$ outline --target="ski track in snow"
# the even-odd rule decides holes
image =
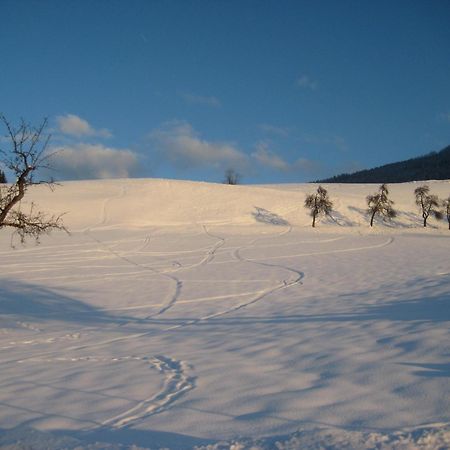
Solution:
[[[320,239],[315,236],[307,240],[276,240],[292,232],[291,225],[277,234],[247,235],[244,241],[236,241],[243,245],[225,246],[233,241],[233,234],[220,236],[213,231],[228,224],[220,221],[204,222],[200,217],[196,236],[204,234],[215,241],[204,246],[204,235],[196,248],[174,251],[175,246],[162,247],[162,251],[151,251],[157,229],[144,229],[141,236],[134,235],[124,239],[112,239],[114,233],[105,238],[102,232],[114,228],[118,209],[110,210],[114,201],[123,201],[128,189],[124,186],[113,189],[113,195],[99,202],[91,227],[76,232],[85,237],[82,242],[44,247],[20,248],[13,251],[0,252],[5,262],[0,268],[3,278],[9,275],[21,277],[28,283],[49,281],[66,282],[71,287],[84,283],[98,282],[93,286],[101,286],[100,280],[114,279],[119,287],[121,279],[126,280],[131,286],[136,276],[142,289],[156,280],[171,284],[164,286],[165,295],[154,304],[144,296],[141,303],[128,306],[96,308],[99,312],[147,309],[153,313],[142,318],[117,317],[102,330],[98,325],[82,328],[76,332],[45,330],[44,320],[42,329],[31,323],[12,319],[16,328],[20,328],[19,332],[0,329],[5,338],[0,350],[5,350],[11,360],[0,362],[6,364],[37,364],[37,369],[45,371],[47,364],[59,365],[65,375],[65,366],[72,364],[81,372],[85,366],[119,364],[118,370],[126,370],[132,364],[144,365],[147,370],[159,372],[162,387],[154,390],[147,378],[143,379],[144,392],[125,406],[116,405],[115,415],[105,414],[90,430],[130,427],[154,415],[162,413],[173,407],[198,384],[194,368],[186,362],[162,355],[150,356],[144,352],[118,354],[114,347],[114,343],[150,338],[184,327],[193,326],[229,314],[236,314],[279,291],[300,285],[307,274],[301,271],[302,258],[357,252],[370,252],[394,244],[394,237],[373,236],[367,245],[352,246],[352,235]],[[155,320],[156,328],[136,328],[133,332],[122,327],[131,324],[145,325],[146,320],[162,316],[179,305],[214,301],[214,311],[203,315],[200,309],[195,317],[170,326],[162,320]],[[258,273],[258,280],[229,280],[225,270],[221,280],[182,278],[184,273],[191,270],[194,276],[203,274],[194,271],[215,264],[225,264],[235,269]],[[208,285],[202,295],[194,290],[193,298],[180,299],[189,282],[217,283],[258,283],[245,286],[242,292],[231,294]],[[106,331],[96,340],[78,341],[90,332]],[[448,267],[442,262],[434,277],[449,276]],[[277,274],[268,287],[262,268]],[[324,248],[316,244],[345,240],[338,247]],[[446,364],[443,368],[429,376],[447,376]],[[99,356],[95,350],[104,349],[113,356]],[[310,225],[296,224],[295,231],[305,229]],[[265,249],[278,248],[278,252],[265,254]],[[230,443],[229,448],[244,448],[238,443]],[[190,227],[187,240],[194,236]],[[178,232],[177,239],[181,240],[184,236]],[[98,273],[96,269],[103,269],[104,273]],[[223,266],[215,272],[220,274]],[[37,346],[44,351],[35,351]],[[27,352],[27,346],[33,347]]]
[[[304,276],[302,272],[284,265],[267,263],[266,260],[285,259],[292,257],[321,255],[351,252],[380,248],[390,245],[394,241],[393,237],[388,238],[384,243],[347,249],[331,250],[317,252],[303,253],[292,255],[267,257],[262,260],[251,258],[245,258],[241,254],[244,250],[254,247],[258,241],[276,237],[280,237],[291,232],[292,228],[290,227],[277,235],[255,237],[249,244],[236,247],[232,255],[234,261],[247,262],[269,267],[278,267],[296,274],[296,280],[283,280],[271,287],[264,289],[235,294],[212,296],[181,301],[180,304],[200,302],[252,295],[256,296],[247,301],[225,310],[195,319],[188,320],[180,324],[162,330],[168,331],[225,315],[251,305],[272,293],[301,282]],[[182,266],[175,269],[169,269],[166,264],[165,269],[160,271],[153,267],[138,263],[111,248],[108,244],[90,235],[88,231],[83,232],[113,256],[122,260],[128,265],[132,265],[141,270],[131,273],[118,273],[104,274],[93,277],[85,277],[84,283],[97,278],[107,279],[108,278],[138,276],[145,270],[157,276],[165,277],[175,283],[174,290],[167,301],[160,304],[144,305],[134,305],[129,307],[107,308],[102,308],[101,311],[115,311],[152,308],[160,305],[159,311],[139,320],[143,321],[163,314],[175,305],[181,293],[183,284],[181,280],[172,273],[193,268],[211,263],[217,252],[225,244],[225,238],[215,235],[208,230],[206,226],[202,225],[203,232],[218,241],[213,245],[206,248],[206,253],[200,261],[187,266]],[[343,237],[320,240],[316,243],[336,241]],[[131,320],[118,325],[119,328],[131,323]],[[25,327],[37,331],[42,331],[34,328],[28,323]],[[125,239],[113,242],[125,243],[129,241]],[[315,241],[301,241],[298,243],[315,243]],[[148,245],[149,239],[145,239],[144,246]],[[278,246],[276,244],[269,244],[268,247]],[[148,334],[139,333],[136,337]],[[256,248],[265,248],[265,244]],[[58,277],[51,277],[51,279],[58,279]]]
[[[99,227],[106,225],[108,218],[107,211],[107,207],[109,203],[116,199],[120,199],[125,197],[126,193],[126,187],[122,185],[122,188],[119,194],[115,197],[109,197],[104,200],[102,206],[102,210],[100,222],[98,226]]]
[[[195,377],[187,374],[189,367],[185,362],[172,359],[166,356],[157,356],[152,358],[132,357],[123,357],[113,358],[106,361],[123,361],[132,359],[145,361],[157,369],[163,374],[165,379],[162,391],[150,397],[143,400],[133,407],[120,414],[105,420],[101,423],[101,427],[121,428],[137,421],[142,418],[157,414],[168,409],[175,401],[195,387]],[[101,241],[90,235],[87,229],[85,234],[102,246],[106,247],[112,254],[128,263],[170,279],[176,283],[175,291],[169,302],[153,316],[148,316],[148,318],[162,314],[173,306],[181,293],[182,283],[176,276],[163,272],[159,272],[152,268],[138,263],[110,248]],[[51,357],[46,359],[32,357],[15,361],[19,363],[38,361],[43,362],[57,362],[104,361],[106,360],[95,357]],[[207,252],[203,259],[197,264],[191,266],[207,265],[213,258],[218,248],[225,242],[224,238],[212,236],[204,225],[203,229],[206,234],[219,240]],[[18,342],[11,342],[8,348],[23,344],[49,344],[64,338],[51,338],[44,340],[34,340]],[[104,343],[65,349],[68,351],[96,347]],[[150,242],[147,238],[141,250]],[[53,354],[56,352],[48,352],[44,354]],[[121,338],[110,341],[115,342]],[[134,338],[138,336],[130,336]]]
[[[120,414],[103,421],[102,426],[121,428],[142,419],[167,410],[177,400],[191,390],[195,388],[195,377],[188,375],[189,367],[185,362],[172,359],[165,356],[156,356],[144,360],[156,368],[163,374],[165,379],[163,389],[157,394],[143,400],[133,407]]]
[[[191,269],[196,267],[205,265],[212,261],[217,251],[224,243],[225,239],[221,237],[213,235],[208,231],[205,225],[201,227],[207,235],[213,238],[217,239],[217,241],[212,247],[208,247],[204,257],[198,262],[187,266],[183,266],[178,263],[178,267],[175,269],[166,268],[160,271],[152,267],[143,264],[137,263],[128,257],[123,255],[108,247],[101,241],[91,236],[91,238],[109,250],[114,255],[123,260],[127,263],[135,266],[141,269],[148,270],[157,275],[167,278],[175,283],[174,291],[170,298],[159,311],[144,318],[143,320],[145,320],[156,317],[166,312],[175,305],[182,291],[183,282],[172,273],[184,270]],[[144,247],[149,244],[149,239],[146,240]],[[122,325],[127,325],[129,322]]]
[[[202,317],[201,320],[213,319],[239,310],[254,304],[269,295],[281,289],[287,288],[299,283],[304,276],[304,273],[279,265],[271,265],[271,267],[277,267],[285,269],[296,274],[298,276],[293,280],[282,280],[274,285],[266,289],[254,292],[255,296],[249,300],[226,310],[206,316]],[[252,240],[248,246],[241,246],[235,249],[233,256],[236,261],[247,263],[250,262],[241,256],[240,252],[245,248],[253,247],[258,241],[269,238],[266,235],[261,237],[258,237]],[[291,232],[293,227],[289,226],[287,229],[275,236],[269,236],[272,238],[280,237]],[[266,264],[255,263],[261,265],[270,266]]]
[[[293,280],[282,280],[278,283],[268,288],[248,293],[249,295],[253,294],[254,295],[251,299],[233,306],[224,310],[195,319],[192,319],[177,325],[171,326],[165,330],[175,330],[180,328],[226,315],[235,312],[252,305],[278,290],[290,287],[300,282],[304,275],[303,273],[280,265],[256,263],[261,265],[275,267],[280,267],[289,271],[296,273],[297,277]],[[241,262],[251,262],[241,257],[239,252],[246,246],[239,246],[233,253],[234,261]],[[279,237],[291,232],[292,228],[289,225],[289,228],[275,236],[270,236],[270,238]],[[257,241],[268,237],[266,236],[267,235],[253,239],[247,248],[253,246]],[[228,297],[236,297],[240,295],[235,295],[233,296],[225,296]],[[210,298],[205,298],[201,300],[204,301]]]
[[[282,280],[269,288],[236,294],[212,296],[181,301],[180,304],[200,302],[244,296],[254,295],[256,296],[247,301],[222,311],[186,321],[162,330],[167,331],[172,330],[231,313],[251,305],[272,293],[299,283],[304,277],[304,272],[279,264],[272,264],[265,262],[266,260],[281,259],[287,259],[291,257],[323,255],[368,250],[385,247],[394,241],[393,237],[388,238],[384,243],[347,249],[332,250],[291,255],[267,257],[262,260],[242,257],[241,253],[246,249],[254,248],[257,242],[266,239],[282,236],[291,232],[292,226],[277,235],[261,236],[256,238],[246,245],[230,248],[235,248],[232,261],[246,262],[268,267],[278,267],[296,274],[296,278],[292,280]],[[175,283],[174,291],[169,300],[160,304],[142,305],[135,305],[127,307],[109,308],[101,308],[101,311],[117,311],[162,307],[157,312],[138,320],[143,321],[163,314],[175,305],[181,293],[183,284],[181,280],[171,273],[194,268],[211,263],[217,252],[225,243],[225,238],[215,235],[208,230],[206,226],[202,225],[203,232],[218,240],[214,245],[206,248],[206,253],[200,261],[187,266],[182,266],[175,269],[169,269],[166,264],[164,271],[158,271],[153,267],[138,263],[109,247],[107,243],[101,241],[85,232],[91,239],[104,248],[112,255],[122,260],[128,265],[132,265],[140,269],[136,272],[103,274],[95,277],[85,277],[85,282],[98,278],[140,276],[142,270],[148,271],[156,276],[163,276]],[[328,242],[343,239],[342,237],[318,240],[317,243]],[[127,339],[134,336],[141,337],[149,333],[140,333],[135,335],[117,339]],[[127,321],[117,326],[122,327],[133,322]],[[316,243],[315,241],[298,241],[307,244]],[[274,247],[278,244],[271,244],[267,247]],[[256,248],[265,248],[265,244]],[[128,240],[120,240],[121,244]],[[58,277],[51,277],[51,279],[58,279]],[[148,245],[148,241],[143,245]],[[32,329],[30,324],[28,328]]]
[[[6,344],[6,346],[0,347],[0,351],[1,350],[18,347],[19,346],[37,345],[44,344],[49,344],[54,343],[58,341],[67,341],[71,340],[80,339],[81,335],[80,333],[70,333],[62,336],[48,337],[44,338],[30,339],[25,339],[18,341],[11,341]]]
[[[209,233],[206,226],[202,226],[202,232],[218,240],[213,246],[206,247],[206,252],[203,258],[198,262],[188,266],[182,266],[175,269],[170,269],[165,265],[163,270],[159,271],[153,267],[138,263],[134,261],[129,257],[122,254],[110,247],[110,243],[106,243],[98,239],[91,235],[90,229],[85,230],[83,233],[107,251],[111,255],[124,261],[127,266],[132,265],[141,270],[131,273],[115,273],[84,277],[80,282],[88,282],[99,278],[104,279],[120,277],[138,275],[142,274],[142,270],[149,271],[154,275],[164,277],[175,283],[174,291],[169,300],[161,304],[161,309],[155,313],[148,316],[140,320],[146,320],[160,315],[164,313],[174,306],[181,293],[182,285],[182,281],[171,273],[181,270],[187,270],[199,266],[208,264],[214,257],[216,252],[223,244],[225,240]],[[50,277],[43,277],[29,281],[44,281],[48,279],[54,280],[56,279],[65,280],[70,279],[70,276],[65,276],[57,277],[54,276]],[[150,238],[147,236],[140,248],[140,252],[145,247],[149,245]],[[101,311],[129,309],[136,309],[131,307],[129,308],[105,308]],[[159,305],[139,305],[139,309],[152,308]],[[76,262],[85,262],[86,258],[75,259],[70,260],[71,263]],[[116,244],[129,242],[126,240],[112,241]],[[36,331],[42,331],[31,327],[29,323],[26,328]],[[128,321],[117,326],[121,327],[129,324],[132,322]],[[106,209],[102,215],[102,224],[105,220]],[[52,338],[48,343],[56,341],[56,338]],[[29,274],[30,270],[26,271],[19,271]],[[21,322],[19,326],[26,327]],[[50,270],[54,267],[46,269]]]
[[[283,259],[294,257],[307,256],[326,255],[339,253],[343,253],[354,252],[364,250],[370,250],[385,247],[393,243],[394,241],[394,237],[389,237],[385,242],[378,244],[367,246],[356,247],[348,249],[341,249],[318,252],[305,253],[295,254],[289,255],[275,256],[264,258],[264,260]],[[257,259],[247,259],[254,262],[260,261]]]
[[[161,391],[139,402],[131,408],[121,413],[106,419],[90,429],[97,429],[98,427],[119,428],[125,427],[140,420],[167,410],[171,407],[174,402],[194,388],[196,377],[190,374],[191,368],[188,364],[183,361],[178,361],[166,356],[159,355],[152,357],[127,356],[108,358],[97,356],[67,357],[59,357],[41,358],[35,357],[20,361],[17,363],[31,363],[35,362],[46,363],[75,363],[86,362],[90,363],[103,362],[109,363],[137,361],[143,362],[163,375],[164,381]]]
[[[49,356],[59,353],[50,351],[41,355],[49,355],[48,359],[32,357],[15,361],[19,363],[38,361],[47,362],[115,361],[120,362],[132,360],[144,361],[164,375],[164,386],[160,392],[141,401],[131,408],[101,422],[100,427],[123,428],[142,419],[167,410],[177,400],[195,387],[195,377],[188,374],[190,368],[185,362],[172,359],[166,356],[144,357],[135,356],[104,359],[96,357],[65,357]],[[355,248],[305,253],[295,255],[268,257],[261,260],[243,257],[244,250],[254,248],[263,248],[267,246],[255,246],[259,241],[280,237],[291,232],[293,227],[289,227],[277,235],[259,236],[246,245],[237,246],[231,254],[234,262],[259,265],[263,267],[280,268],[294,274],[294,278],[281,279],[269,288],[231,295],[222,295],[191,299],[179,303],[196,302],[234,298],[241,296],[252,296],[250,299],[220,311],[159,330],[165,332],[192,325],[236,312],[260,301],[275,292],[301,283],[305,273],[297,269],[286,265],[265,262],[266,260],[285,259],[294,256],[310,256],[366,250],[380,248],[393,243],[393,237],[380,244]],[[129,251],[124,254],[117,251],[108,244],[92,236],[89,229],[84,233],[106,250],[106,252],[139,269],[138,274],[143,270],[174,282],[174,289],[168,300],[162,303],[160,310],[142,320],[149,319],[163,314],[176,305],[182,291],[183,283],[174,273],[206,265],[212,262],[219,249],[224,246],[226,239],[211,232],[206,225],[202,225],[203,233],[217,240],[214,245],[201,249],[193,249],[190,253],[204,252],[204,256],[198,262],[185,266],[179,264],[177,268],[163,266],[162,270],[133,261],[132,256],[142,252],[150,246],[150,235],[146,237],[143,243],[134,252]],[[151,335],[154,331],[123,336],[91,344],[68,347],[65,352],[84,350],[124,340],[135,339]],[[54,338],[27,340],[9,343],[11,347],[22,345],[51,344],[59,340],[79,338],[81,334],[69,335]],[[157,305],[132,305],[129,309],[152,307]],[[107,222],[106,202],[105,201],[102,224]],[[158,255],[168,256],[177,252],[159,252]],[[276,244],[271,243],[267,247],[289,245],[289,243]],[[343,238],[339,237],[323,241],[328,242]],[[122,276],[125,274],[110,274],[110,276]],[[314,240],[302,243],[315,243]],[[122,326],[132,322],[125,322]]]
[[[125,256],[111,248],[106,244],[100,240],[92,236],[90,236],[93,240],[108,250],[112,254],[118,258],[126,262],[127,264],[132,265],[142,270],[149,271],[154,274],[170,280],[171,282],[175,283],[174,292],[170,296],[169,300],[165,302],[165,306],[156,313],[155,312],[154,316],[162,314],[172,307],[175,303],[180,294],[182,286],[182,282],[180,279],[166,271],[159,271],[153,267],[141,264],[134,261],[127,256]],[[123,324],[124,326],[130,322],[127,322]],[[152,317],[151,314],[148,318]]]
[[[213,245],[213,247],[208,249],[205,256],[198,264],[194,264],[190,266],[186,267],[180,266],[171,272],[189,269],[199,266],[208,264],[214,258],[216,251],[225,243],[225,239],[221,237],[215,236],[209,233],[205,225],[202,230],[209,236],[218,239],[217,243]],[[146,319],[148,319],[163,314],[175,305],[179,297],[180,297],[183,284],[181,280],[175,276],[162,272],[161,274],[166,276],[177,282],[176,283],[176,289],[174,294],[172,298],[168,303],[168,304],[161,309],[154,315],[147,316]]]

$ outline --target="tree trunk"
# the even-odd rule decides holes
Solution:
[[[314,229],[315,225],[315,223],[317,212],[318,214],[317,201],[317,195],[315,195],[314,201],[313,218],[312,226]]]
[[[28,175],[35,169],[32,167],[27,167],[20,175],[16,183],[17,188],[17,192],[9,201],[4,207],[0,214],[0,225],[4,224],[10,212],[15,205],[23,199],[27,186],[27,180]]]
[[[371,218],[370,225],[370,227],[373,227],[373,223],[376,212],[377,211],[373,211]]]

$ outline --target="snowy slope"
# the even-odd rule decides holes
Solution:
[[[450,234],[447,223],[432,220],[424,230],[412,194],[417,182],[389,186],[399,214],[392,224],[379,223],[370,230],[365,212],[365,196],[376,191],[376,185],[326,185],[335,204],[333,219],[322,220],[314,231],[303,205],[305,194],[313,191],[315,185],[234,186],[166,180],[119,180],[68,182],[51,192],[40,186],[29,195],[44,210],[64,215],[71,236],[59,232],[43,239],[41,245],[11,248],[9,231],[0,233],[0,431],[0,445],[21,448],[31,441],[36,448],[73,448],[103,442],[103,448],[126,448],[133,444],[144,448],[208,446],[212,448],[314,448],[318,445],[340,448],[443,448],[450,443],[449,408]],[[445,199],[450,193],[449,181],[429,182],[432,192]]]
[[[207,224],[239,224],[248,225],[261,223],[290,224],[294,226],[309,226],[311,221],[303,205],[305,194],[313,192],[317,186],[313,184],[298,184],[255,186],[233,186],[218,184],[160,179],[124,179],[98,181],[66,182],[53,192],[44,186],[36,186],[29,197],[37,200],[42,209],[57,213],[66,212],[65,222],[71,230],[81,230],[88,227],[113,226],[140,227],[166,225]],[[376,192],[379,185],[337,184],[322,184],[328,190],[331,198],[334,202],[335,216],[339,225],[362,225],[367,224],[365,196]],[[389,185],[391,196],[401,216],[393,223],[399,228],[414,227],[422,224],[414,200],[413,190],[423,182]],[[431,192],[443,198],[450,196],[450,181],[425,182],[431,187]],[[447,224],[441,223],[439,227],[445,229]]]

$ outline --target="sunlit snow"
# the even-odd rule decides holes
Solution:
[[[29,198],[50,214],[66,212],[63,220],[72,234],[58,233],[43,237],[41,244],[11,247],[11,231],[0,229],[0,446],[15,448],[58,448],[186,448],[229,449],[372,448],[447,448],[450,444],[450,233],[447,222],[431,219],[424,229],[412,192],[420,183],[391,184],[390,191],[399,214],[393,222],[376,221],[370,229],[364,197],[377,191],[377,185],[325,185],[335,206],[332,218],[321,219],[314,230],[303,204],[305,195],[316,189],[314,185],[233,186],[182,181],[124,180],[66,182],[53,192],[40,185],[29,192]],[[432,192],[445,199],[450,195],[449,181],[428,182]]]

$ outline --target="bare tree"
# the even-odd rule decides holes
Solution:
[[[427,225],[427,220],[430,215],[433,215],[436,219],[441,220],[443,217],[442,211],[438,209],[440,204],[439,200],[437,196],[429,193],[429,186],[427,185],[417,187],[414,192],[415,196],[415,202],[419,207],[421,211],[423,220],[423,226],[426,227]]]
[[[53,180],[35,180],[36,172],[40,169],[49,168],[49,160],[52,155],[47,153],[50,136],[44,134],[47,123],[47,118],[36,128],[28,124],[22,119],[17,127],[13,126],[4,115],[0,114],[0,121],[6,129],[6,137],[10,147],[8,151],[0,147],[0,158],[2,165],[14,175],[15,182],[0,186],[0,229],[4,227],[13,227],[20,238],[21,243],[25,242],[26,237],[31,237],[38,241],[40,236],[54,230],[66,230],[60,216],[48,216],[44,213],[37,210],[32,202],[28,212],[22,211],[21,202],[30,187],[34,185],[44,184],[53,189],[55,184]]]
[[[225,175],[224,184],[235,185],[239,184],[241,179],[241,175],[231,168],[230,168],[225,171]]]
[[[304,204],[305,208],[309,209],[311,217],[313,218],[312,223],[312,227],[315,227],[316,217],[317,217],[323,214],[328,215],[331,213],[333,205],[332,201],[329,199],[327,190],[320,186],[317,189],[316,193],[307,195]]]
[[[444,200],[442,204],[444,208],[444,213],[447,219],[447,220],[449,227],[449,231],[450,229],[450,195],[448,198]]]
[[[367,204],[368,206],[367,213],[371,215],[370,225],[372,228],[374,219],[377,214],[381,216],[385,220],[390,220],[396,216],[396,212],[393,207],[394,202],[388,198],[389,192],[386,184],[382,184],[379,188],[378,193],[366,197]]]

